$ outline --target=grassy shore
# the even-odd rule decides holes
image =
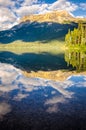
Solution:
[[[54,54],[62,53],[64,49],[64,42],[56,41],[57,40],[53,41],[50,41],[46,43],[38,42],[40,41],[33,42],[29,42],[17,41],[7,44],[0,44],[0,51],[8,51],[13,52],[17,54],[20,54],[28,52],[29,53],[40,53],[45,52],[49,53]]]

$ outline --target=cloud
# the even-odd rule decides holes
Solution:
[[[5,29],[10,28],[14,25],[18,24],[18,22],[19,18],[20,18],[26,15],[33,14],[37,14],[49,12],[55,10],[62,10],[66,9],[67,11],[71,12],[75,11],[78,7],[77,5],[73,3],[68,1],[69,0],[58,0],[55,2],[51,4],[46,3],[42,2],[43,3],[39,2],[39,0],[15,0],[17,1],[13,0],[9,0],[3,1],[5,0],[0,0],[0,23],[1,27],[0,25],[0,30],[4,30]],[[84,6],[84,4],[81,5]]]
[[[33,5],[29,6],[23,6],[16,10],[17,15],[20,17],[22,17],[26,15],[33,14],[37,14],[37,13],[39,9],[39,5]]]
[[[73,3],[66,0],[59,0],[50,5],[49,10],[67,10],[68,12],[72,12],[76,10],[78,7],[77,5]]]
[[[15,0],[17,1],[12,0],[8,0],[4,1],[5,0],[0,0],[0,30],[4,30],[10,28],[15,25],[18,24],[18,19],[21,17],[30,13],[31,14],[35,12],[36,10],[34,6],[31,4],[34,4],[38,1],[36,0],[25,0],[21,2],[20,0]],[[34,11],[33,9],[34,7]]]
[[[37,14],[42,14],[48,12],[50,12],[50,10],[48,10],[48,6],[49,8],[48,4],[36,4],[32,5],[24,6],[21,6],[19,9],[15,10],[16,14],[20,17],[22,17],[26,15]]]
[[[11,0],[0,0],[0,6],[4,7],[8,7],[16,5],[15,4],[15,2]]]
[[[16,84],[15,86],[11,85],[1,85],[0,88],[0,92],[5,93],[6,91],[6,93],[10,92],[14,90],[17,90],[18,88],[18,86]]]
[[[13,13],[14,6],[15,8],[15,3],[14,2],[10,0],[6,0],[6,1],[1,0],[0,3],[0,30],[4,30],[8,28],[10,28],[14,25],[16,24],[17,17],[16,16],[14,12]]]
[[[8,21],[13,22],[17,19],[16,18],[15,16],[12,12],[11,13],[9,9],[3,7],[3,9],[1,6],[0,11],[0,22],[3,22],[1,23],[6,22],[10,22]]]
[[[86,3],[80,3],[80,8],[85,11],[86,9]]]
[[[22,5],[22,6],[26,6],[34,4],[38,2],[38,0],[24,0],[23,4]]]
[[[72,12],[76,10],[78,7],[77,5],[67,1],[68,0],[59,0],[51,4],[44,3],[40,4],[42,3],[37,3],[37,1],[35,1],[36,4],[32,4],[34,3],[34,0],[33,1],[29,1],[29,3],[26,1],[23,2],[21,7],[16,10],[16,12],[18,15],[18,16],[22,17],[26,15],[33,14],[41,14],[55,10],[67,10],[68,12]]]

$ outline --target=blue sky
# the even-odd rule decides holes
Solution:
[[[72,12],[74,15],[75,16],[82,16],[86,17],[86,0],[65,0],[64,3],[64,5],[66,1],[71,2],[69,3],[73,3],[79,7],[74,11]],[[44,0],[44,2],[47,3],[53,4],[55,2],[59,0]],[[43,0],[39,0],[42,1],[43,1]],[[60,1],[61,1],[62,0],[60,0]],[[62,6],[62,5],[61,4],[61,6]]]
[[[0,0],[0,30],[12,27],[13,25],[17,24],[20,18],[26,15],[33,14],[41,14],[49,12],[55,10],[65,10],[72,14],[76,17],[86,17],[86,1],[84,0]]]

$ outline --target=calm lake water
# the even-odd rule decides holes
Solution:
[[[64,61],[68,59],[70,60],[71,55],[67,52],[64,57],[64,54],[55,55],[51,55],[47,53],[36,54],[30,53],[19,54],[15,54],[11,52],[0,52],[0,106],[0,129],[3,130],[86,130],[86,76],[80,76],[82,75],[77,76],[75,75],[70,77],[64,81],[62,82],[57,81],[57,82],[50,80],[38,78],[28,78],[24,76],[21,72],[21,69],[28,71],[35,70],[33,71],[44,70],[48,70],[67,69],[67,63]]]
[[[0,52],[0,62],[3,63],[8,63],[13,65],[21,69],[28,71],[32,71],[45,70],[45,71],[48,70],[53,70],[64,69],[68,69],[73,67],[68,67],[64,57],[65,54],[58,54],[56,55],[44,52],[45,53],[29,53],[17,54],[10,52],[3,51],[5,52]]]
[[[42,70],[46,71],[51,70],[60,70],[65,69],[72,70],[76,70],[80,72],[81,71],[86,71],[86,51],[72,50],[66,50],[65,52],[61,53],[59,53],[59,55],[57,50],[57,54],[48,53],[48,52],[33,53],[25,52],[27,53],[16,54],[16,51],[15,53],[6,51],[0,52],[0,62],[3,63],[8,63],[13,65],[16,66],[16,67],[26,71],[37,71]]]

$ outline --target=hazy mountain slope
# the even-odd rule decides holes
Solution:
[[[20,23],[21,24],[15,26],[9,30],[3,31],[0,32],[0,43],[9,43],[17,40],[21,40],[26,42],[30,42],[39,41],[44,42],[56,39],[61,40],[62,40],[62,37],[63,39],[66,33],[67,33],[69,28],[72,30],[75,27],[77,27],[77,24],[73,23],[69,24],[62,24],[56,23],[46,22],[42,23],[34,22],[30,23],[32,22],[24,22]]]

